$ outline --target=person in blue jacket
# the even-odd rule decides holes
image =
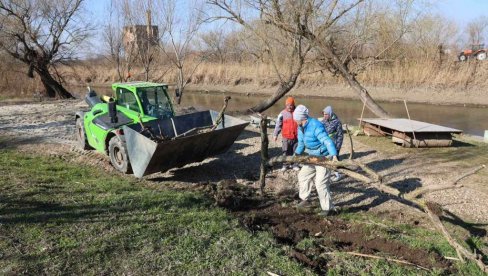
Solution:
[[[337,152],[334,143],[328,134],[323,124],[315,118],[309,116],[309,111],[304,105],[298,105],[293,114],[293,119],[297,122],[298,128],[298,144],[294,154],[299,155],[306,154],[312,156],[327,156],[331,157],[333,161],[337,161]],[[311,206],[309,199],[312,187],[314,183],[319,199],[322,211],[319,215],[327,216],[334,208],[331,195],[329,188],[330,180],[330,170],[321,166],[307,165],[303,165],[298,175],[299,192],[299,196],[302,201],[296,206],[300,209],[310,208]]]

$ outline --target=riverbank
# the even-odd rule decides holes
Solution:
[[[375,100],[383,102],[401,102],[406,99],[409,103],[424,103],[440,105],[477,106],[488,107],[488,62],[467,62],[447,61],[442,64],[429,60],[410,62],[398,62],[391,64],[378,64],[356,76],[357,80],[366,88]],[[203,62],[197,66],[192,75],[185,77],[189,83],[189,90],[202,90],[251,95],[271,95],[278,87],[279,82],[274,67],[269,64],[249,62],[237,63],[222,63]],[[352,99],[358,99],[355,93],[342,78],[326,72],[313,70],[308,67],[300,76],[290,95],[309,97],[318,97]],[[97,63],[80,61],[67,66],[60,66],[56,69],[63,77],[63,86],[84,88],[74,92],[85,92],[86,85],[108,87],[119,80],[119,76],[113,65],[102,62]],[[17,73],[28,69],[18,65],[15,70],[10,69],[2,74],[0,102],[13,98],[32,98],[44,89],[38,78],[30,79],[24,74]],[[149,80],[156,82],[175,83],[178,78],[177,71],[164,61],[153,64]],[[146,79],[143,69],[136,66],[131,69],[131,81],[138,81]],[[197,65],[189,61],[188,69]]]
[[[402,89],[398,88],[378,87],[367,87],[369,94],[376,100],[382,102],[401,102],[404,100],[411,103],[421,103],[439,105],[469,106],[478,107],[488,107],[488,89],[484,90],[429,89],[423,88]],[[290,91],[288,95],[293,96],[315,98],[352,99],[359,100],[359,98],[353,89],[347,86],[339,85],[327,85],[329,86],[311,87],[300,86]],[[276,91],[276,87],[260,87],[252,85],[189,85],[186,91],[198,92],[234,94],[252,96],[268,96],[272,94]]]

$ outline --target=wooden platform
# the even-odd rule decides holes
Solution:
[[[392,136],[392,141],[406,147],[446,147],[452,145],[452,134],[458,134],[463,132],[460,130],[451,128],[419,121],[401,118],[375,119],[366,118],[362,120],[361,124],[366,135],[371,136]]]

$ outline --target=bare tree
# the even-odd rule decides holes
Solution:
[[[44,86],[49,97],[68,98],[73,97],[53,75],[57,65],[73,58],[77,47],[84,41],[88,34],[89,28],[79,17],[83,0],[26,0],[22,1],[8,0],[0,0],[0,47],[14,58],[21,61],[29,67],[28,75],[32,77],[34,72],[38,74]]]
[[[488,17],[486,16],[481,16],[468,23],[468,24],[466,28],[466,33],[468,34],[469,38],[469,42],[472,44],[481,44],[483,41],[488,30]]]
[[[103,33],[104,42],[108,47],[109,51],[106,56],[109,62],[116,68],[118,80],[121,81],[127,81],[130,73],[132,62],[133,64],[134,58],[133,47],[125,48],[124,45],[123,30],[128,21],[123,11],[123,7],[119,5],[120,1],[116,0],[112,0],[108,6],[109,16],[107,25],[104,26]]]
[[[161,27],[164,31],[161,37],[160,48],[164,54],[176,69],[177,73],[177,77],[176,86],[178,93],[176,93],[176,103],[180,104],[185,89],[194,73],[198,67],[203,61],[205,57],[193,51],[192,44],[197,37],[198,32],[203,22],[201,10],[196,3],[190,1],[186,4],[189,6],[183,6],[182,2],[167,0],[160,0],[158,9],[161,13]],[[177,6],[178,2],[182,6]],[[190,60],[195,61],[190,64]]]
[[[150,73],[153,69],[159,51],[158,42],[160,36],[158,27],[152,24],[153,5],[154,0],[143,1],[133,0],[125,0],[124,3],[123,9],[127,24],[124,28],[124,48],[126,53],[134,54],[134,60],[138,62],[143,67],[144,71],[145,80],[149,82]]]
[[[217,7],[226,14],[222,15],[214,15],[212,18],[230,20],[240,25],[253,34],[252,39],[259,40],[263,51],[272,65],[279,83],[278,87],[271,97],[249,109],[254,112],[262,112],[270,107],[295,87],[297,81],[303,70],[306,58],[312,47],[312,45],[306,41],[304,37],[280,28],[275,25],[271,24],[267,17],[254,18],[253,14],[257,11],[264,15],[263,7],[268,4],[277,7],[279,6],[278,1],[273,1],[265,3],[262,1],[237,1],[213,0],[207,2]],[[275,15],[290,24],[290,28],[297,30],[300,29],[301,22],[295,20],[293,11],[286,8],[293,8],[289,5],[282,11]],[[240,8],[248,8],[249,12],[243,12]]]
[[[303,26],[301,35],[315,42],[317,52],[321,53],[325,60],[321,63],[322,67],[329,69],[333,73],[339,75],[352,87],[359,97],[374,114],[380,117],[388,117],[387,113],[381,106],[377,104],[367,91],[356,78],[356,76],[373,65],[382,62],[389,62],[405,55],[404,40],[407,34],[411,32],[413,25],[421,13],[416,9],[415,0],[398,0],[390,2],[388,6],[381,8],[385,4],[372,1],[357,0],[353,1],[334,1],[326,3],[311,0],[306,3],[316,8],[312,20],[313,24]],[[285,27],[282,23],[276,22]]]
[[[441,61],[446,45],[453,44],[458,32],[457,25],[452,21],[437,15],[426,15],[416,21],[413,28],[414,28],[409,36],[411,38],[409,42],[410,57],[418,59],[430,59],[439,57]]]
[[[227,54],[226,35],[222,27],[199,35],[203,45],[203,50],[207,52],[206,55],[208,58],[213,57],[217,59],[219,63],[223,64],[226,60]]]
[[[349,13],[365,0],[346,1],[334,0],[335,1],[312,0],[296,1],[290,0],[280,1],[276,0],[266,1],[257,0],[253,1],[242,1],[214,0],[208,2],[218,7],[229,15],[220,17],[234,21],[249,29],[253,29],[249,21],[243,18],[242,14],[259,14],[259,19],[254,18],[253,22],[261,22],[267,26],[267,30],[273,31],[265,36],[255,33],[265,41],[269,35],[277,40],[275,34],[277,33],[289,39],[283,41],[293,41],[295,46],[289,54],[285,55],[287,58],[292,57],[296,60],[290,68],[290,77],[287,81],[280,77],[281,84],[277,92],[268,100],[253,110],[257,111],[261,108],[267,108],[269,104],[275,102],[293,88],[302,70],[306,55],[313,46],[317,56],[324,57],[324,66],[343,77],[356,92],[360,98],[372,112],[381,117],[388,117],[387,112],[378,105],[371,97],[366,89],[357,81],[355,76],[347,66],[349,59],[342,59],[334,46],[334,37],[341,31],[340,24]],[[267,50],[273,49],[273,45],[266,41]],[[243,7],[248,7],[252,12],[243,11]]]

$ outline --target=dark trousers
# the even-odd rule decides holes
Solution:
[[[292,140],[283,137],[282,140],[282,151],[284,156],[292,156],[294,153],[297,147],[298,143],[297,144],[297,139]]]

